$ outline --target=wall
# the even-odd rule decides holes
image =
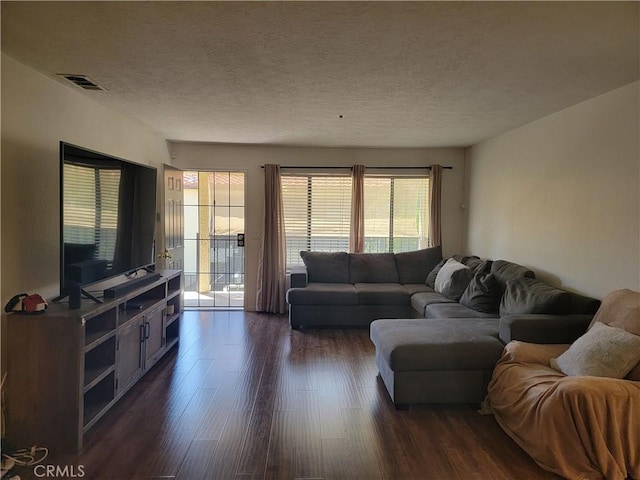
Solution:
[[[484,257],[507,259],[532,267],[540,278],[553,284],[598,297],[618,288],[640,289],[640,209],[639,82],[629,85],[571,107],[474,146],[467,151],[468,203],[468,251]]]
[[[464,149],[391,149],[281,147],[269,146],[244,146],[191,143],[171,143],[172,165],[187,170],[226,170],[246,172],[246,210],[245,291],[245,309],[255,310],[257,268],[262,229],[264,181],[262,166],[266,163],[277,163],[283,165],[350,167],[355,164],[363,164],[367,166],[424,166],[438,163],[448,166],[454,166],[454,170],[445,170],[443,177],[443,252],[450,255],[461,252],[463,247],[463,212],[461,208],[464,189]]]
[[[20,292],[40,293],[47,297],[55,296],[59,289],[59,144],[61,140],[137,162],[157,166],[170,161],[166,142],[157,134],[145,126],[102,106],[74,90],[74,86],[66,87],[2,54],[2,127],[1,138],[2,160],[1,183],[2,200],[1,253],[2,275],[2,305],[13,295]]]

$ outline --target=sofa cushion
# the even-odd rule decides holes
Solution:
[[[435,288],[435,282],[437,275],[448,259],[442,259],[428,274],[425,283],[428,287]]]
[[[474,271],[474,274],[478,274],[483,275],[489,274],[491,271],[492,261],[488,259],[475,259],[475,258],[465,264]]]
[[[571,292],[569,292],[571,297],[571,313],[576,314],[585,314],[594,315],[598,310],[601,304],[600,300],[590,297],[585,296]]]
[[[500,315],[519,314],[554,314],[558,315],[569,314],[571,309],[571,298],[568,292],[558,289],[532,278],[518,278],[513,280],[509,280],[506,285],[506,290],[502,298],[500,306]]]
[[[436,303],[426,306],[424,316],[429,319],[444,318],[448,319],[451,318],[467,318],[471,319],[480,318],[499,318],[498,312],[488,313],[476,311],[456,302],[451,303]]]
[[[535,274],[532,270],[517,264],[503,260],[496,260],[491,263],[491,268],[490,273],[493,273],[498,281],[502,292],[505,290],[507,281],[513,279],[525,277],[528,278],[535,278]]]
[[[310,283],[304,288],[292,288],[287,291],[287,300],[288,304],[303,305],[358,305],[358,295],[354,285],[343,283],[319,283]]]
[[[408,252],[404,252],[395,254],[400,283],[405,284],[413,284],[424,283],[428,274],[442,259],[441,246],[435,247]]]
[[[376,355],[382,356],[393,371],[458,370],[469,369],[473,370],[492,369],[500,356],[504,347],[498,338],[498,319],[478,319],[471,322],[465,319],[448,319],[448,321],[423,319],[408,320],[380,319],[371,323],[370,336],[376,348]]]
[[[428,292],[434,292],[433,288],[430,287],[423,283],[418,283],[420,284],[403,284],[403,287],[408,291],[410,295],[413,295],[417,293]]]
[[[448,298],[457,301],[461,296],[467,287],[473,277],[473,273],[471,269],[454,259],[449,259],[440,270],[437,275],[435,283],[435,291],[442,294]]]
[[[478,312],[491,313],[496,313],[499,307],[501,291],[497,280],[493,274],[476,274],[471,281],[459,300],[460,304]]]
[[[422,292],[411,295],[411,305],[413,309],[421,315],[424,316],[425,312],[425,308],[429,305],[435,303],[455,303],[454,301],[446,297],[439,293],[435,292]]]
[[[300,255],[307,269],[308,277],[309,282],[344,283],[350,283],[349,278],[349,255],[344,252],[317,252],[301,251]]]
[[[455,255],[446,259],[442,259],[428,274],[425,283],[429,286],[433,288],[435,287],[435,280],[439,271],[449,258],[451,258],[469,267],[475,273],[489,273],[491,266],[491,260],[482,260],[480,257],[474,256]]]
[[[451,258],[474,270],[479,264],[483,262],[483,261],[480,257],[471,255],[453,255]]]
[[[349,254],[350,283],[399,283],[399,277],[394,253],[358,253],[356,254]]]
[[[407,289],[397,283],[357,283],[354,285],[357,293],[359,305],[401,305],[406,306],[410,305],[410,295]]]

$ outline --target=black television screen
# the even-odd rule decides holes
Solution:
[[[67,295],[72,284],[86,285],[153,265],[156,210],[156,192],[157,170],[153,167],[135,163],[61,142],[60,146],[61,184],[61,295]]]

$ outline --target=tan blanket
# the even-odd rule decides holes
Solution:
[[[569,345],[539,345],[513,341],[506,346],[505,351],[494,372],[483,409],[492,412],[500,425],[542,468],[572,479],[640,479],[640,382],[596,377],[567,377],[548,366],[550,358],[558,357]]]

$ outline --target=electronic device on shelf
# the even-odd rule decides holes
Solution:
[[[156,219],[156,190],[157,172],[156,168],[87,149],[60,141],[60,210],[60,294],[54,302],[70,295],[70,308],[79,308],[81,295],[99,303],[103,301],[85,291],[86,286],[145,268],[152,271],[154,264],[154,243]]]

